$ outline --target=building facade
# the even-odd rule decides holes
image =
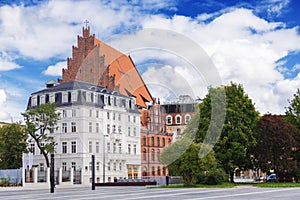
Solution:
[[[172,138],[173,134],[166,132],[165,119],[164,115],[162,111],[159,99],[153,101],[153,103],[149,105],[147,110],[143,110],[141,119],[143,125],[141,135],[141,151],[142,159],[141,157],[142,175],[144,178],[154,176],[164,176],[168,175],[168,171],[165,165],[159,162],[159,157],[162,152],[164,148],[172,143]]]
[[[183,132],[190,120],[195,114],[195,106],[197,103],[190,96],[186,95],[181,95],[177,101],[172,102],[168,103],[164,103],[161,107],[162,111],[164,114],[166,124],[167,132],[175,133],[173,138],[175,142],[176,139],[180,139]]]
[[[95,155],[96,182],[111,181],[115,179],[136,179],[141,177],[140,130],[140,114],[137,109],[136,105],[135,98],[122,95],[116,91],[92,84],[77,81],[71,82],[56,83],[53,81],[47,83],[47,88],[32,94],[29,99],[28,105],[28,109],[32,109],[37,107],[42,104],[49,102],[56,102],[56,111],[61,113],[61,118],[58,124],[59,129],[50,131],[46,134],[54,135],[57,145],[55,148],[55,169],[60,169],[65,172],[70,169],[75,170],[80,170],[82,174],[82,183],[86,184],[90,183],[91,173],[91,155]],[[31,142],[29,148],[33,149],[34,155],[33,164],[41,170],[45,167],[45,162],[35,143]]]

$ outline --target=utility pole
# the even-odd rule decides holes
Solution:
[[[54,154],[51,154],[51,158],[50,171],[50,193],[54,193],[55,184],[54,179]]]
[[[95,155],[92,155],[92,190],[95,190]]]

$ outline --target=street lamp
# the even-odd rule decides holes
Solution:
[[[108,137],[108,135],[105,135],[103,132],[103,183],[105,183],[105,137]]]

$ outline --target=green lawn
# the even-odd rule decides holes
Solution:
[[[272,183],[274,182],[268,182],[266,183],[261,183],[255,184],[255,186],[260,187],[273,187],[271,188],[278,187],[300,187],[300,183],[286,182]]]
[[[255,187],[268,187],[272,188],[279,187],[277,188],[284,187],[300,187],[300,183],[273,183],[270,182],[266,183],[225,183],[217,185],[209,185],[203,184],[189,185],[177,184],[166,186],[152,187],[155,188],[231,188],[239,186],[251,185]]]

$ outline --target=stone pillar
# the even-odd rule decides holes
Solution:
[[[49,184],[50,187],[50,168],[46,168],[47,174],[46,172],[47,176],[46,179],[48,184]]]
[[[22,186],[24,187],[25,186],[26,172],[25,168],[22,168]]]
[[[73,182],[74,178],[74,169],[72,168],[70,168],[70,183],[73,184],[74,180]]]
[[[62,182],[62,168],[59,168],[59,178],[58,183],[61,184]]]
[[[36,183],[38,182],[38,169],[39,168],[35,167],[33,169],[33,182]]]

